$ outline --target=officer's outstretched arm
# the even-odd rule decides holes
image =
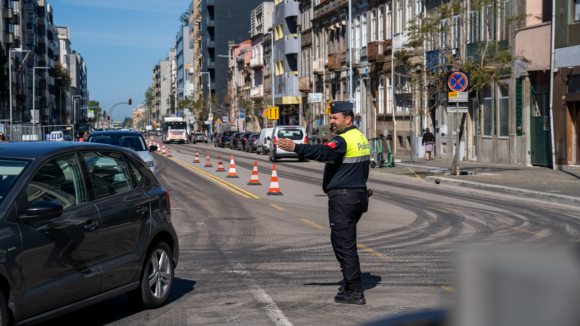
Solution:
[[[323,145],[307,145],[297,144],[295,147],[295,152],[309,159],[323,162],[328,161],[332,161],[336,159],[342,158],[346,153],[347,145],[345,140],[342,137],[338,136],[331,140],[331,142],[326,143]]]

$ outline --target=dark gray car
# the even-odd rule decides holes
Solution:
[[[165,304],[172,290],[179,251],[178,238],[171,222],[171,207],[168,193],[162,188],[153,174],[134,151],[115,146],[74,142],[32,142],[28,143],[3,143],[0,158],[0,309],[2,325],[7,325],[9,318],[17,325],[36,323],[95,303],[125,293],[134,306],[148,309],[157,308]]]

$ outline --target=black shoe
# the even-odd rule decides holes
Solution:
[[[362,290],[355,290],[353,291],[348,291],[344,294],[335,296],[335,302],[339,303],[350,304],[362,305],[366,304],[366,301]]]
[[[345,288],[343,288],[345,287],[341,288],[337,294],[337,296],[340,296],[345,294]]]

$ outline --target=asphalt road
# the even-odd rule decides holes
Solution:
[[[332,300],[341,285],[342,276],[331,246],[327,212],[327,199],[321,188],[323,164],[315,162],[301,163],[294,159],[276,163],[282,196],[267,196],[272,165],[265,156],[201,145],[171,145],[172,159],[155,154],[158,180],[170,192],[174,224],[179,235],[181,251],[174,288],[168,305],[155,311],[137,311],[123,295],[50,321],[43,325],[64,324],[104,325],[356,325],[390,315],[413,311],[449,307],[453,302],[453,255],[463,246],[479,242],[496,243],[530,242],[536,244],[578,241],[580,230],[577,208],[425,183],[415,178],[372,173],[368,185],[374,191],[369,210],[358,225],[358,238],[367,306],[339,305]],[[217,173],[217,156],[221,154],[226,170],[234,153],[238,179],[226,178],[227,173]],[[255,160],[258,164],[261,186],[247,186]],[[213,168],[204,168],[206,153],[211,155]],[[196,149],[200,150],[201,164],[192,164]]]

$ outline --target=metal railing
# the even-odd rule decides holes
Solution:
[[[74,136],[75,132],[74,125],[42,125],[26,123],[10,124],[9,122],[0,123],[0,131],[4,133],[8,141],[18,142],[27,141],[39,141],[48,140],[46,135],[54,131],[70,130],[70,136],[66,141],[76,141]]]

